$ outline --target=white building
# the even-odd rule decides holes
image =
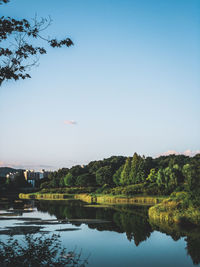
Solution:
[[[37,181],[44,178],[48,178],[48,174],[51,172],[48,172],[43,169],[44,170],[38,171],[40,172],[36,172],[33,170],[28,170],[24,171],[24,176],[28,183],[29,183],[34,187],[35,187],[36,181]]]

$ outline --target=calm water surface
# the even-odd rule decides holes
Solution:
[[[89,258],[89,262],[88,266],[100,267],[105,266],[115,266],[138,267],[146,266],[150,267],[171,266],[200,266],[200,233],[199,229],[180,229],[174,226],[157,226],[148,221],[147,210],[149,208],[141,206],[121,205],[105,207],[106,206],[89,206],[77,200],[59,201],[34,201],[30,201],[3,203],[0,204],[0,214],[8,212],[9,216],[5,216],[0,215],[0,240],[6,242],[7,238],[6,234],[1,232],[9,227],[30,226],[35,226],[40,227],[40,221],[36,224],[31,221],[27,221],[27,218],[39,218],[43,220],[47,220],[58,219],[60,223],[64,219],[75,220],[70,223],[65,222],[61,223],[49,224],[41,223],[42,228],[41,231],[49,231],[49,233],[60,233],[63,246],[70,250],[81,251],[82,257]],[[56,230],[61,230],[66,228],[75,229],[80,229],[76,231],[64,231],[56,232]],[[15,233],[18,239],[23,238],[23,234]],[[24,221],[18,218],[26,218]]]

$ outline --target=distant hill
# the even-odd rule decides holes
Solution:
[[[21,171],[21,169],[16,169],[8,167],[0,167],[0,177],[7,177],[5,176],[9,173],[12,173],[17,171]]]

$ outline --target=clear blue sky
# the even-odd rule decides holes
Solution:
[[[11,16],[18,18],[33,18],[36,12],[38,17],[52,16],[53,22],[47,34],[61,38],[69,35],[76,45],[71,48],[49,49],[47,55],[41,57],[39,67],[32,69],[31,74],[32,78],[22,81],[5,83],[0,89],[0,166],[11,165],[39,168],[45,166],[53,169],[63,166],[71,166],[75,164],[84,164],[92,160],[105,158],[114,155],[132,155],[135,151],[141,154],[155,156],[169,150],[183,152],[188,149],[195,151],[200,149],[200,74],[200,0],[63,0],[58,1],[48,0],[11,0],[10,4],[0,6],[0,15]],[[77,124],[63,123],[72,120]]]

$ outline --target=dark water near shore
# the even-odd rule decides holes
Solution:
[[[156,225],[148,221],[147,212],[149,208],[142,206],[125,205],[107,206],[91,206],[77,200],[55,201],[38,201],[28,200],[15,202],[3,201],[0,204],[0,240],[6,242],[8,234],[12,232],[16,238],[21,239],[26,231],[38,234],[39,231],[48,231],[47,235],[53,233],[59,233],[63,246],[70,250],[74,250],[81,251],[82,257],[89,257],[89,266],[99,267],[106,266],[132,267],[149,266],[155,267],[166,266],[200,266],[200,229],[181,229],[174,226]],[[68,222],[63,220],[67,218]]]

